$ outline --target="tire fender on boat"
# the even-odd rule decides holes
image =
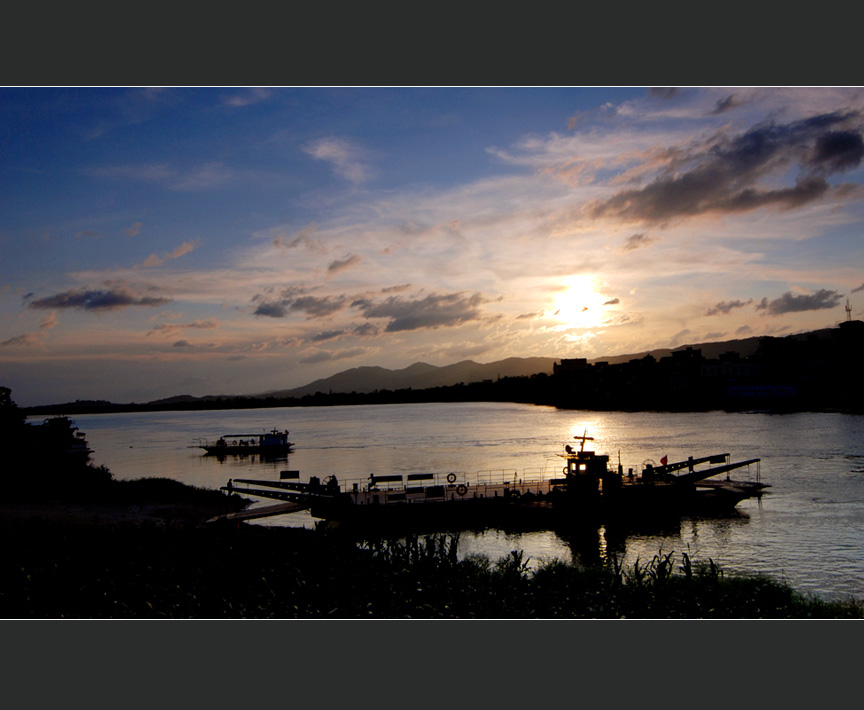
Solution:
[[[455,482],[457,477],[455,473],[449,473],[447,476],[447,481],[451,484]]]
[[[459,484],[456,488],[456,493],[460,496],[464,496],[467,492],[467,486],[463,484]]]

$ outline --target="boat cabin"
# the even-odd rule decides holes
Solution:
[[[596,455],[594,451],[576,451],[568,444],[565,448],[566,454],[565,459],[567,463],[565,474],[568,476],[577,476],[597,478],[605,476],[608,470],[609,455]]]

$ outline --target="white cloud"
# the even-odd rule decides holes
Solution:
[[[371,168],[366,162],[366,152],[347,139],[336,137],[327,137],[308,142],[302,148],[305,152],[316,159],[330,163],[337,175],[356,185],[364,183],[373,178],[373,172]]]

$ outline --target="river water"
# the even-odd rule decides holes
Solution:
[[[72,417],[94,449],[94,463],[107,465],[118,479],[169,477],[198,487],[219,488],[231,478],[278,479],[280,470],[300,470],[301,480],[337,474],[340,480],[388,474],[499,471],[525,472],[563,465],[556,455],[584,431],[595,438],[593,449],[638,471],[647,458],[657,462],[665,455],[672,461],[711,454],[730,453],[733,461],[761,457],[761,465],[733,472],[732,478],[759,478],[771,486],[761,498],[742,501],[735,515],[708,519],[685,518],[657,529],[597,529],[579,537],[550,531],[517,533],[494,530],[460,534],[460,554],[482,553],[494,560],[520,549],[533,567],[551,558],[584,562],[614,551],[629,565],[671,552],[718,563],[726,573],[765,573],[798,589],[828,599],[864,598],[864,416],[826,413],[771,414],[761,413],[660,413],[586,412],[507,403],[439,403],[215,411],[108,414]],[[296,450],[279,461],[259,461],[257,457],[217,459],[194,447],[198,438],[214,441],[222,434],[256,434],[273,428],[288,429]],[[269,518],[258,524],[313,527],[315,520],[306,512]]]

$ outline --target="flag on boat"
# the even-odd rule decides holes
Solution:
[[[668,457],[667,455],[663,455],[665,456],[661,458],[660,463],[665,466],[668,462]]]

